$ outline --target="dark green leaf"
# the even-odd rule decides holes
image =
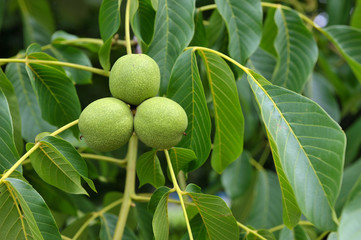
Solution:
[[[140,182],[139,187],[143,186],[144,184],[148,183],[152,184],[156,188],[161,186],[164,185],[165,181],[164,175],[158,158],[156,152],[158,151],[154,150],[145,153],[138,158],[137,163],[137,175]]]
[[[79,230],[83,225],[86,222],[92,217],[92,214],[87,214],[77,219],[70,224],[61,232],[62,234],[63,235],[67,237],[72,238],[76,235]],[[88,228],[86,228],[78,237],[79,240],[88,240]]]
[[[361,80],[361,46],[359,43],[361,40],[361,29],[354,28],[349,26],[332,26],[324,29],[329,39],[341,53],[350,66],[355,75],[360,82]]]
[[[191,219],[190,224],[192,232],[193,238],[193,239],[202,240],[206,240],[210,238],[207,238],[207,230],[200,214],[197,214],[196,216]],[[188,240],[189,238],[188,232],[182,239],[183,240]]]
[[[100,240],[112,240],[116,226],[117,220],[118,220],[117,216],[112,214],[106,213],[105,213],[100,216],[101,222],[101,226],[99,236],[100,236]],[[127,227],[125,227],[124,232],[122,238],[122,240],[136,240],[137,238],[133,232]]]
[[[169,235],[169,231],[168,210],[168,203],[169,191],[163,194],[160,198],[154,213],[152,224],[155,239],[164,240],[168,240]]]
[[[131,22],[133,30],[138,39],[142,41],[146,44],[148,45],[152,40],[154,31],[155,13],[150,0],[139,0],[139,5],[137,10]]]
[[[276,64],[276,58],[272,55],[265,51],[260,48],[258,48],[250,58],[248,62],[252,69],[259,73],[267,79],[271,78],[275,68]]]
[[[85,180],[91,188],[95,191],[94,183],[88,178],[88,170],[85,161],[71,144],[57,137],[48,136],[43,138],[39,141],[41,144],[37,150],[32,154],[30,156],[31,163],[38,175],[46,182],[66,192],[76,194],[87,194],[81,185],[81,178]],[[34,144],[28,144],[27,148],[31,147]]]
[[[187,135],[183,137],[181,141],[178,145],[179,146],[192,149],[195,153],[198,160],[192,163],[189,170],[195,169],[202,165],[208,158],[211,148],[211,142],[210,138],[211,130],[211,124],[204,92],[197,65],[196,57],[193,50],[188,50],[183,53],[180,56],[177,60],[172,71],[167,92],[167,96],[171,98],[180,104],[186,112],[188,117],[188,126],[185,132]]]
[[[215,239],[224,240],[224,239],[231,240],[238,240],[239,236],[239,230],[235,219],[232,214],[230,209],[228,208],[226,204],[221,198],[217,196],[204,194],[200,193],[186,193],[192,199],[194,204],[197,206],[198,210],[206,229],[208,239]]]
[[[206,27],[206,34],[208,42],[208,47],[209,47],[213,49],[215,44],[219,41],[219,39],[223,37],[222,35],[226,30],[226,28],[223,20],[221,15],[220,14],[217,9],[215,9],[209,19],[209,22]]]
[[[284,228],[283,228],[280,234],[279,240],[311,240],[310,238],[301,226],[297,225],[299,226],[294,226],[296,227],[292,229]]]
[[[11,114],[9,105],[5,95],[0,87],[0,146],[0,173],[2,173],[6,170],[10,168],[18,161],[19,155],[16,148],[14,136],[14,132]],[[20,166],[16,169],[21,172],[23,168]]]
[[[28,142],[34,141],[36,135],[41,132],[50,132],[55,130],[56,128],[45,121],[41,116],[41,111],[39,106],[38,101],[25,68],[25,64],[15,63],[11,63],[7,65],[5,72],[8,78],[11,82],[14,87],[15,93],[18,100],[19,107],[21,119],[21,129],[23,138]]]
[[[351,16],[351,21],[350,25],[353,27],[357,28],[361,28],[361,2],[360,0],[356,0],[356,5],[354,9],[353,8],[352,18]]]
[[[170,188],[163,186],[159,188],[152,194],[151,200],[149,202],[148,206],[148,210],[153,213],[154,213],[160,200],[164,195],[168,195]]]
[[[62,240],[54,219],[44,201],[40,195],[27,183],[15,178],[7,178],[5,182],[0,185],[0,229],[1,227],[0,235],[0,239],[26,239],[49,240],[47,239],[56,240]]]
[[[28,71],[32,78],[33,85],[39,100],[43,118],[53,125],[62,126],[74,120],[78,119],[81,109],[79,100],[74,86],[70,79],[66,75],[63,69],[59,66],[34,63],[28,62],[27,66],[32,72]],[[28,56],[29,59],[38,59],[51,61],[55,61],[57,60],[44,53],[33,53]]]
[[[203,22],[203,14],[200,10],[194,17],[196,18],[194,19],[195,25],[195,29],[194,33],[190,46],[202,46],[207,47],[208,41],[206,33],[206,29]]]
[[[8,103],[12,121],[13,132],[15,144],[17,149],[18,154],[22,154],[23,150],[23,139],[21,133],[21,121],[19,107],[18,102],[13,85],[12,84],[1,69],[0,70],[0,90],[2,90],[6,98]]]
[[[276,240],[276,239],[272,233],[266,230],[260,229],[262,230],[257,230],[257,233],[268,240]],[[248,234],[246,239],[249,240],[261,240],[261,238],[256,235],[255,235],[251,233]]]
[[[262,115],[262,119],[269,134],[273,140],[280,159],[281,166],[293,190],[302,213],[314,224],[319,228],[325,230],[331,230],[336,228],[336,223],[332,220],[335,216],[333,207],[335,203],[340,187],[342,176],[342,171],[344,162],[345,142],[345,134],[337,123],[327,115],[327,113],[314,102],[304,97],[286,89],[271,84],[265,79],[257,73],[250,71],[250,75],[248,79],[257,101]]]
[[[82,41],[75,35],[73,35],[61,30],[60,30],[58,31],[57,31],[52,35],[51,40],[53,44],[59,44],[70,45],[87,49],[90,51],[95,52],[97,53],[99,50],[102,44],[102,42],[94,42]]]
[[[360,139],[359,134],[361,131],[361,118],[358,118],[352,125],[346,129],[346,136],[347,142],[346,151],[345,164],[350,163],[355,159],[358,154],[360,150],[361,142],[361,137]]]
[[[229,42],[228,49],[231,57],[240,63],[244,63],[247,58],[256,50],[261,40],[262,28],[262,9],[260,0],[215,0],[218,10],[225,21],[229,35]]]
[[[338,240],[342,240],[359,239],[361,238],[361,230],[360,232],[361,226],[361,194],[358,194],[353,200],[349,202],[343,210],[342,212],[340,224],[338,230]]]
[[[277,85],[282,86],[297,92],[301,92],[312,72],[318,56],[318,50],[317,45],[311,33],[303,23],[298,14],[292,10],[289,10],[278,8],[275,14],[275,19],[278,29],[278,33],[275,42],[275,46],[278,56],[276,68],[272,78],[272,82]]]
[[[24,45],[27,46],[32,43],[36,42],[42,45],[49,43],[51,34],[55,28],[54,22],[51,10],[49,5],[48,0],[27,1],[28,0],[18,0],[18,1],[22,14],[24,34]]]
[[[229,197],[234,198],[238,197],[245,193],[251,184],[252,176],[252,168],[250,162],[251,155],[247,152],[243,152],[239,158],[228,166],[224,171],[221,176],[222,184],[226,192]]]
[[[188,172],[188,167],[190,162],[191,162],[197,158],[195,154],[192,150],[183,148],[171,148],[169,152],[170,152],[171,164],[172,162],[173,169],[176,176],[178,175],[179,171]]]
[[[347,25],[349,21],[351,9],[352,9],[353,1],[351,0],[345,0],[341,1],[337,0],[328,0],[326,6],[326,8],[328,16],[328,24],[329,26],[334,25]]]
[[[239,102],[237,89],[233,73],[230,68],[224,60],[213,53],[206,52],[200,50],[199,52],[204,61],[206,69],[212,97],[215,115],[215,135],[213,143],[213,149],[211,162],[213,169],[220,173],[243,152],[244,120],[241,107]]]
[[[276,11],[277,10],[273,8],[269,8],[267,11],[267,16],[263,25],[263,29],[262,38],[260,43],[260,47],[264,50],[271,54],[272,56],[277,57],[277,53],[274,44],[277,35],[277,31],[274,30],[278,27],[277,26],[275,22],[274,17]]]
[[[152,220],[152,215],[148,212],[147,207],[147,203],[137,203],[136,206],[137,219],[139,228],[140,236],[145,240],[153,240]]]
[[[148,53],[158,64],[160,68],[161,78],[160,95],[163,95],[167,89],[169,77],[173,66],[176,60],[182,51],[191,41],[194,31],[194,26],[193,17],[195,9],[195,1],[183,0],[159,0],[158,8],[155,21],[155,31],[153,40],[149,48]]]
[[[49,46],[49,51],[54,54],[55,57],[60,61],[61,61],[78,64],[91,67],[91,63],[89,59],[85,53],[78,49],[70,46],[58,44],[53,44]],[[64,69],[68,77],[76,84],[87,84],[91,83],[92,74],[90,72],[73,68],[68,67],[64,67]]]
[[[109,60],[110,55],[112,40],[113,35],[118,31],[120,24],[120,12],[121,0],[103,0],[100,8],[99,15],[99,26],[101,37],[104,43],[99,51],[99,59],[102,66],[105,70],[110,70],[110,58]]]

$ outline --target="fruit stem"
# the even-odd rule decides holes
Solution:
[[[114,234],[113,240],[121,240],[122,238],[127,219],[130,207],[132,203],[132,197],[135,193],[135,183],[136,167],[138,140],[137,135],[133,134],[129,141],[128,148],[128,152],[126,157],[127,161],[126,174],[126,178],[124,194],[123,201],[120,211],[119,215],[118,220]]]
[[[126,7],[125,20],[125,36],[126,44],[127,54],[132,54],[131,44],[130,35],[130,20],[129,22],[130,14],[130,10],[131,0],[128,0],[127,3]]]
[[[185,219],[188,232],[190,240],[193,240],[193,237],[190,225],[188,218],[184,201],[182,194],[183,193],[178,184],[177,181],[172,165],[169,154],[167,149],[164,149],[164,151],[169,169],[174,187],[174,188],[178,195],[182,208]]]

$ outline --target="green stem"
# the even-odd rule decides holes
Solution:
[[[259,238],[263,240],[267,240],[266,238],[257,233],[257,231],[251,229],[241,223],[237,221],[237,225],[241,228],[246,231],[247,235],[250,233],[251,233]]]
[[[7,172],[3,174],[0,180],[0,184],[14,172],[18,166],[20,166],[34,151],[38,149],[41,144],[42,143],[38,142],[21,157]],[[62,127],[50,134],[50,136],[54,136],[77,124],[78,124],[78,120],[74,120],[76,121],[71,122],[66,125]]]
[[[202,12],[205,11],[212,10],[217,8],[216,4],[210,4],[208,5],[202,6],[197,9],[197,10]]]
[[[133,134],[129,141],[128,146],[128,152],[126,157],[127,161],[126,174],[126,178],[124,194],[123,201],[120,211],[114,235],[113,240],[118,240],[122,239],[123,234],[127,219],[130,207],[132,203],[132,197],[135,193],[135,183],[136,167],[138,140],[137,135]]]
[[[125,36],[126,44],[127,54],[132,54],[131,44],[130,35],[130,24],[129,20],[130,16],[130,9],[131,1],[133,0],[128,0],[127,3],[126,7],[125,20]]]
[[[182,190],[179,187],[177,181],[172,165],[169,154],[167,149],[164,150],[168,166],[171,176],[172,181],[174,186],[174,188],[177,193],[180,200],[181,205],[185,219],[188,232],[190,240],[193,240],[193,237],[190,225],[183,198],[182,194]]]
[[[323,238],[329,234],[329,232],[327,231],[325,232],[324,232],[315,240],[320,240],[325,239]]]
[[[287,227],[283,224],[276,226],[267,230],[270,232],[275,232],[280,230],[284,228],[285,227]],[[299,223],[299,225],[308,226],[314,226],[311,222],[305,221],[299,221],[298,225]]]
[[[104,156],[93,154],[81,153],[80,155],[84,158],[90,159],[103,161],[111,163],[113,163],[122,167],[124,167],[126,164],[126,159],[119,159],[111,157]]]
[[[12,62],[19,63],[27,63],[25,64],[33,63],[44,64],[61,66],[74,68],[86,71],[95,73],[96,74],[108,77],[109,75],[109,71],[106,71],[101,69],[85,66],[78,64],[71,63],[58,61],[45,60],[25,59],[20,59],[4,58],[0,58],[0,64],[3,63],[14,63]]]

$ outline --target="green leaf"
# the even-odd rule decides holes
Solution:
[[[257,230],[257,233],[268,240],[276,240],[276,239],[272,233],[267,230],[260,229],[262,230]],[[261,238],[251,233],[250,232],[247,236],[246,240],[261,240]]]
[[[72,238],[76,235],[79,230],[92,216],[91,212],[77,219],[70,224],[63,230],[62,231],[62,235],[66,236],[67,237]],[[88,240],[88,228],[86,228],[80,235],[78,238],[80,240]]]
[[[158,64],[160,68],[161,78],[160,95],[163,95],[167,89],[169,77],[173,66],[176,60],[183,50],[191,41],[194,31],[194,26],[193,17],[195,10],[195,1],[181,0],[159,0],[157,13],[156,13],[154,38],[148,50],[148,55],[154,59]]]
[[[229,165],[224,171],[221,176],[221,180],[223,187],[225,191],[229,197],[234,198],[238,197],[244,194],[251,184],[252,178],[252,167],[250,163],[251,155],[247,152],[243,152],[238,159]]]
[[[225,34],[226,30],[225,24],[222,18],[222,17],[217,9],[215,9],[210,16],[208,24],[206,26],[206,33],[208,45],[209,48],[215,49],[215,45],[219,42],[219,39],[222,39],[226,33]]]
[[[326,6],[327,13],[328,17],[328,24],[329,26],[338,24],[343,25],[347,25],[349,21],[350,15],[351,9],[352,11],[353,3],[355,1],[349,0],[345,0],[341,1],[337,0],[328,0]],[[337,11],[334,10],[338,9],[337,10]]]
[[[139,231],[141,239],[148,240],[153,240],[152,220],[152,216],[147,209],[147,203],[137,203],[136,206],[136,213],[139,229]]]
[[[116,201],[122,198],[123,197],[123,193],[119,192],[108,191],[105,195],[103,199],[103,207],[107,206]],[[111,213],[115,215],[119,214],[120,208],[121,208],[121,204],[120,204],[110,209],[109,209],[108,213]]]
[[[351,68],[358,80],[361,82],[361,46],[359,43],[361,40],[361,29],[354,28],[349,26],[332,26],[324,29],[329,39],[335,46],[340,52],[347,62]]]
[[[277,36],[275,42],[275,46],[278,56],[276,68],[272,78],[272,82],[277,85],[282,86],[297,92],[301,92],[312,72],[318,56],[318,50],[317,45],[311,33],[303,23],[297,12],[296,11],[278,8],[275,14],[275,23],[277,24],[278,30]]]
[[[198,69],[196,56],[193,50],[187,50],[179,56],[172,70],[167,93],[167,96],[180,104],[186,112],[188,117],[188,126],[185,132],[187,135],[183,137],[181,141],[178,145],[179,146],[192,149],[195,153],[198,159],[192,163],[189,170],[193,170],[201,166],[208,158],[211,148],[211,141],[210,137],[211,131],[211,124],[204,92]]]
[[[113,35],[117,32],[120,26],[120,12],[121,0],[103,0],[100,8],[99,15],[99,26],[101,37],[104,43],[99,51],[99,57],[100,63],[105,70],[110,70],[110,55],[112,39]]]
[[[361,2],[360,0],[356,0],[356,5],[354,9],[353,8],[352,18],[351,16],[351,21],[350,25],[353,27],[357,28],[361,28]]]
[[[32,43],[36,42],[42,45],[49,43],[51,33],[55,30],[55,26],[51,10],[49,5],[48,0],[27,1],[28,0],[18,0],[18,4],[19,4],[22,15],[24,35],[24,45],[27,46]]]
[[[79,118],[81,109],[79,100],[74,86],[70,79],[66,75],[63,69],[59,66],[34,63],[28,62],[27,66],[30,71],[27,72],[33,77],[33,85],[38,97],[42,113],[43,118],[53,125],[62,126]],[[36,59],[52,61],[56,61],[57,60],[44,53],[33,53],[28,56],[29,59],[37,60]]]
[[[360,194],[348,203],[342,212],[340,224],[338,230],[338,238],[339,240],[360,239],[361,237],[361,230],[360,232],[361,226],[361,194]]]
[[[91,67],[91,63],[87,55],[82,51],[76,48],[70,46],[58,44],[54,44],[50,45],[48,50],[60,61],[78,64],[80,65],[87,66]],[[89,84],[93,81],[91,81],[92,75],[90,72],[73,68],[68,67],[64,67],[64,69],[68,77],[76,84]]]
[[[46,182],[66,192],[76,194],[88,194],[81,185],[81,178],[85,180],[92,189],[96,192],[93,182],[88,177],[88,170],[85,161],[71,144],[57,137],[49,136],[42,138],[39,142],[41,143],[38,149],[34,153],[29,156],[33,167],[39,176]],[[28,144],[28,149],[34,145],[32,144]]]
[[[148,45],[152,40],[154,31],[155,13],[155,12],[152,6],[151,0],[138,0],[139,4],[136,12],[135,13],[133,18],[131,18],[132,29],[139,40],[143,41],[144,43]]]
[[[52,215],[42,198],[29,184],[21,180],[13,178],[7,178],[5,182],[0,185],[0,239],[18,239],[61,240],[60,234]]]
[[[148,206],[148,210],[152,213],[154,213],[161,198],[165,195],[169,194],[170,188],[166,187],[167,186],[163,186],[159,188],[152,194],[151,200],[149,202]]]
[[[169,231],[168,210],[168,203],[169,191],[163,194],[159,200],[159,201],[155,210],[152,223],[154,235],[155,239],[160,240],[168,240],[169,236]]]
[[[19,107],[18,102],[13,85],[12,84],[1,69],[0,70],[0,90],[2,90],[6,98],[8,103],[11,116],[13,130],[14,140],[17,150],[18,154],[22,154],[23,150],[23,139],[21,133],[21,121]]]
[[[264,124],[277,149],[281,166],[294,192],[298,204],[303,214],[316,226],[323,230],[332,230],[336,228],[336,223],[332,220],[335,216],[333,207],[335,203],[340,187],[342,176],[342,171],[344,162],[345,142],[345,134],[337,123],[327,115],[327,113],[314,102],[289,90],[271,84],[260,75],[250,70],[249,82],[259,106]]]
[[[262,48],[258,48],[250,58],[248,62],[252,69],[259,73],[267,79],[271,78],[275,68],[276,64],[276,58],[272,55],[266,51],[261,49]]]
[[[190,162],[191,162],[197,158],[195,154],[192,150],[183,148],[175,148],[175,147],[170,149],[170,155],[171,161],[175,175],[177,176],[179,172],[179,171],[188,172],[188,167]]]
[[[190,222],[193,238],[199,240],[207,240],[207,230],[200,214],[198,214],[192,218]],[[188,240],[189,238],[189,236],[187,232],[182,239],[183,240]]]
[[[19,157],[15,144],[13,126],[10,109],[8,102],[4,93],[0,87],[0,146],[0,173],[2,173],[6,170],[12,167],[17,161]],[[16,169],[21,172],[23,168],[20,166]]]
[[[215,0],[217,7],[225,22],[229,33],[229,42],[228,49],[231,57],[240,63],[244,63],[247,58],[256,50],[260,42],[262,33],[262,9],[260,0]]]
[[[301,215],[301,210],[300,210],[296,200],[295,194],[285,173],[282,167],[280,157],[276,143],[272,137],[267,131],[268,138],[270,143],[270,147],[272,152],[275,165],[282,193],[283,218],[283,222],[288,228],[292,228],[296,226],[300,219]]]
[[[358,118],[352,125],[346,129],[346,135],[347,143],[346,150],[345,163],[351,163],[357,156],[359,152],[361,144],[361,139],[358,134],[361,130],[361,118]]]
[[[234,240],[232,239],[239,240],[239,231],[236,220],[233,216],[231,211],[226,204],[221,198],[217,196],[199,193],[186,193],[192,199],[198,210],[206,229],[208,239],[215,239],[224,240],[222,239]]]
[[[140,182],[139,187],[143,186],[144,184],[148,183],[152,184],[156,188],[161,186],[165,184],[165,179],[159,160],[157,156],[156,152],[158,151],[154,150],[145,153],[140,156],[137,161],[137,175]]]
[[[81,47],[86,49],[92,52],[97,53],[99,50],[102,44],[102,43],[84,41],[80,41],[76,35],[70,34],[64,31],[60,30],[58,31],[57,31],[52,35],[51,40],[53,45],[60,44],[69,45],[77,47]],[[73,40],[77,40],[78,41],[73,41]]]
[[[212,97],[215,115],[215,134],[211,162],[213,169],[220,173],[243,152],[244,119],[238,97],[238,94],[234,76],[230,68],[224,60],[215,54],[199,50],[199,52],[204,61]]]
[[[270,7],[267,11],[267,15],[263,25],[262,36],[261,42],[260,43],[260,47],[264,50],[268,52],[270,54],[275,57],[277,57],[277,53],[274,44],[277,35],[277,31],[274,30],[278,28],[277,27],[274,17],[275,15],[276,9]]]
[[[5,73],[10,81],[14,87],[15,92],[18,102],[20,112],[21,122],[21,130],[23,138],[28,142],[34,141],[36,135],[40,132],[50,132],[55,130],[56,128],[45,121],[41,116],[41,111],[36,96],[25,68],[25,64],[15,63],[11,63],[7,65]]]
[[[336,232],[333,232],[329,234],[327,238],[327,240],[339,240],[338,236]]]
[[[199,12],[195,14],[194,18],[195,25],[195,29],[194,33],[190,46],[202,46],[207,47],[208,41],[206,33],[206,29],[204,24],[203,21],[203,14],[200,10]]]
[[[287,228],[283,228],[281,232],[280,233],[279,240],[311,240],[310,238],[301,226],[297,225],[299,226],[295,226],[295,228],[291,229]]]
[[[100,240],[112,240],[116,226],[118,218],[114,214],[105,213],[100,216],[101,224],[101,226],[99,236],[100,236]],[[125,227],[123,235],[122,240],[133,240],[137,239],[137,238],[133,232],[127,227]]]

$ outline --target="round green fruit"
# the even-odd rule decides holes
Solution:
[[[182,107],[177,103],[170,99],[162,97],[154,97],[145,101],[138,106],[134,119],[134,128],[137,135],[141,141],[152,148],[161,149],[168,149],[178,144],[182,138],[187,127],[188,121],[186,113]]]
[[[79,124],[78,122],[79,129],[85,141],[92,149],[104,152],[116,150],[129,141],[130,138],[133,132],[133,115],[128,105],[119,99],[109,97],[97,100],[88,105],[82,112],[79,118]]]
[[[109,86],[112,96],[120,99],[132,105],[138,105],[146,99],[156,96],[159,90],[160,84],[160,71],[156,62],[148,56],[144,54],[128,54],[118,59],[114,64],[111,70],[109,78]]]

